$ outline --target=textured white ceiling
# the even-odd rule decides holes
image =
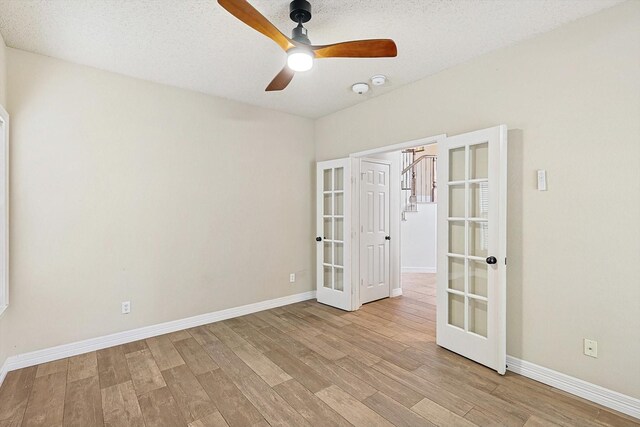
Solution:
[[[313,18],[307,25],[312,43],[319,44],[366,38],[393,38],[398,45],[399,57],[390,59],[325,59],[318,61],[311,71],[297,75],[284,92],[265,93],[264,89],[286,61],[286,56],[275,43],[241,23],[220,7],[215,0],[0,0],[0,30],[8,46],[34,52],[131,76],[237,100],[256,105],[314,118],[342,109],[495,49],[504,47],[618,3],[622,0],[313,0]],[[288,36],[294,24],[288,19],[288,0],[251,0],[250,2]],[[363,97],[350,92],[351,84],[369,79],[373,74],[386,74],[390,80],[388,86],[376,88]]]

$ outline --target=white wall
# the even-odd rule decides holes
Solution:
[[[436,253],[437,231],[437,204],[432,204],[418,203],[418,212],[406,212],[407,221],[401,222],[401,234],[402,238],[401,249],[401,267],[403,272],[424,272],[435,273],[437,266]],[[425,145],[423,151],[416,154],[416,159],[423,156],[430,155],[437,155],[437,150],[438,144]]]
[[[401,221],[401,258],[402,272],[411,272],[436,273],[436,234],[437,204],[433,203],[419,203],[417,212],[406,212],[406,221]]]
[[[502,49],[316,121],[316,155],[318,160],[337,158],[360,151],[444,133],[452,135],[505,123],[512,129],[522,129],[517,140],[510,131],[509,162],[508,247],[508,354],[640,399],[640,261],[640,77],[640,1],[629,1],[509,48]],[[550,184],[547,192],[535,191],[535,170],[546,168]],[[582,338],[598,340],[599,358],[582,356]],[[354,122],[368,125],[353,127]]]
[[[313,281],[314,156],[313,121],[230,101],[138,80],[18,50],[8,49],[8,108],[12,116],[11,225],[11,306],[0,320],[1,364],[7,356],[311,290]],[[120,303],[131,300],[132,314],[120,315]],[[290,284],[288,278],[295,271],[298,282]]]

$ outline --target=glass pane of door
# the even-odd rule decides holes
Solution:
[[[448,306],[448,323],[459,328],[464,329],[465,319],[465,297],[457,294],[450,293],[448,296],[449,301]]]
[[[333,189],[333,182],[332,169],[326,169],[324,172],[324,188],[323,186],[324,191],[332,191]]]
[[[334,289],[339,291],[343,291],[344,271],[344,270],[345,269],[336,267],[334,270],[335,274],[334,283]]]
[[[332,273],[332,267],[330,266],[324,266],[324,277],[323,286],[326,288],[332,288],[333,286]]]
[[[487,302],[473,298],[468,298],[468,304],[469,308],[468,317],[468,331],[486,338],[487,334]]]
[[[483,260],[488,256],[489,225],[488,220],[489,194],[488,177],[488,142],[449,149],[448,218],[448,254],[447,321],[449,325],[483,337],[487,337],[488,311],[487,293],[488,285],[487,263]]]
[[[344,168],[339,167],[325,169],[323,173],[323,248],[322,250],[324,274],[323,287],[342,292],[344,279],[344,196]]]

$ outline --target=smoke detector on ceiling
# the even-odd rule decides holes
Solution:
[[[366,83],[357,83],[352,86],[352,91],[357,94],[362,95],[368,92],[369,90],[369,85]]]
[[[383,75],[373,75],[375,76],[371,77],[371,81],[374,86],[381,86],[387,83],[387,77]]]

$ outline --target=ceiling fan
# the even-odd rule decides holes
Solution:
[[[389,39],[378,39],[350,41],[328,45],[312,46],[307,34],[307,29],[302,25],[312,19],[311,4],[306,0],[293,0],[290,4],[290,18],[298,25],[293,29],[291,38],[286,36],[245,0],[218,0],[219,4],[238,19],[276,42],[288,54],[287,65],[276,76],[267,87],[265,91],[277,91],[285,89],[293,78],[295,72],[307,71],[312,68],[314,59],[343,57],[356,58],[397,57],[397,48],[395,42]]]

